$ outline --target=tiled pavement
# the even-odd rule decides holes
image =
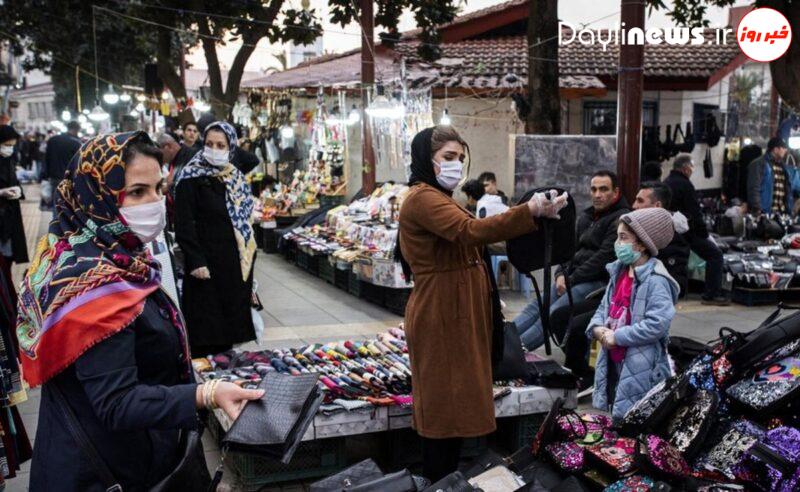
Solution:
[[[259,284],[260,297],[265,308],[262,314],[266,327],[261,348],[297,347],[308,343],[322,343],[345,339],[360,340],[397,324],[401,318],[346,293],[286,263],[279,256],[262,254],[257,258],[255,277]],[[736,305],[724,308],[703,306],[695,300],[681,302],[671,328],[671,334],[692,337],[703,342],[716,338],[719,327],[726,326],[740,330],[750,330],[769,314],[769,308],[746,308]],[[29,251],[33,252],[35,243],[46,230],[49,214],[38,211],[38,190],[36,186],[27,186],[27,198],[23,205],[23,218],[28,235]],[[33,440],[37,425],[39,398],[38,389],[29,392],[29,400],[20,405],[23,421]],[[29,475],[29,463],[24,465],[18,477],[7,481],[7,490],[13,492],[27,490]],[[503,295],[509,316],[513,316],[525,306],[525,300],[521,295],[508,292]],[[211,439],[204,439],[209,467],[213,470],[219,462],[219,451]],[[302,484],[288,484],[271,490],[295,491],[303,490]],[[17,282],[25,268],[25,264],[14,268]],[[231,486],[227,483],[231,476],[228,472],[220,489],[230,490]],[[251,349],[258,347],[254,342],[244,346]]]

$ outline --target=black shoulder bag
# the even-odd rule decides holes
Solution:
[[[574,200],[570,194],[567,206],[559,212],[561,219],[539,219],[540,228],[536,231],[507,241],[507,252],[509,260],[516,269],[526,275],[532,280],[540,310],[540,318],[542,323],[546,355],[551,355],[550,306],[551,302],[549,285],[541,291],[531,272],[543,268],[545,282],[549,284],[551,277],[551,268],[553,264],[564,264],[572,260],[575,252],[576,240],[575,228],[576,212]],[[520,200],[519,204],[525,203],[537,192],[549,193],[553,190],[560,194],[568,190],[554,187],[547,187],[527,191]],[[568,302],[572,306],[572,294],[566,273]]]
[[[166,492],[172,490],[208,490],[211,482],[200,443],[200,433],[195,430],[181,431],[181,442],[183,446],[183,453],[174,471],[151,488],[150,492]],[[57,407],[63,418],[64,424],[91,468],[108,492],[123,492],[122,486],[112,473],[83,429],[61,390],[57,382],[53,380],[50,386]]]

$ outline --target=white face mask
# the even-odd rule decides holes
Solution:
[[[139,205],[124,207],[119,208],[120,213],[127,223],[130,229],[140,240],[144,244],[151,242],[159,235],[166,225],[166,211],[165,198],[158,201]]]
[[[229,160],[229,150],[224,150],[214,149],[210,147],[204,147],[204,158],[213,166],[222,168],[228,164]]]
[[[444,161],[438,164],[441,172],[436,177],[437,181],[444,189],[452,191],[457,187],[462,178],[463,170],[463,163],[457,160],[455,161]]]
[[[4,146],[0,146],[0,156],[5,157],[9,157],[13,154],[14,150],[14,146],[2,145]]]

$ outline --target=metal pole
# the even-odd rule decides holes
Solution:
[[[645,18],[645,5],[643,0],[621,0],[621,16],[622,26],[618,76],[617,156],[617,172],[622,193],[632,204],[639,186],[639,173],[641,153],[641,137],[642,115],[644,46],[636,44],[627,44],[630,29],[638,28],[644,30]]]
[[[80,89],[80,84],[79,80],[80,76],[80,69],[79,65],[76,65],[75,70],[75,76],[76,98],[76,103],[78,115],[82,112],[81,96]]]
[[[362,190],[368,194],[374,190],[376,181],[375,162],[369,119],[366,110],[369,103],[369,89],[375,84],[374,33],[374,20],[372,0],[360,0],[362,36],[361,57],[362,107],[364,111],[362,121]]]

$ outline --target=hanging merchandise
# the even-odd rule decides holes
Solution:
[[[708,146],[706,152],[705,157],[703,163],[704,173],[705,179],[709,179],[713,178],[714,172],[713,162],[711,152],[710,146]]]

